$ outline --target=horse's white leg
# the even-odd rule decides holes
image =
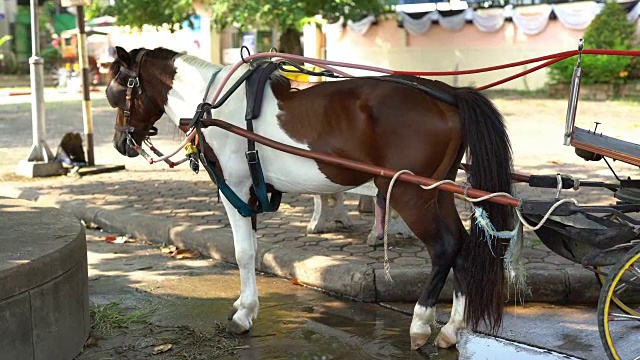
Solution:
[[[460,333],[465,327],[464,317],[465,307],[465,296],[458,292],[454,291],[454,296],[450,319],[446,325],[441,330],[435,341],[435,345],[441,348],[448,348],[456,345],[460,339]]]
[[[413,316],[410,328],[411,348],[412,350],[416,350],[426,343],[431,334],[431,324],[435,324],[435,319],[436,311],[435,306],[425,307],[418,302],[414,308]]]
[[[258,292],[255,271],[255,263],[256,247],[257,241],[255,231],[252,229],[250,217],[242,217],[238,212],[228,201],[224,196],[221,196],[232,228],[236,260],[239,268],[241,284],[241,291],[240,296],[233,305],[236,310],[229,325],[229,330],[235,333],[242,333],[248,331],[252,326],[252,322],[257,316],[259,308]]]

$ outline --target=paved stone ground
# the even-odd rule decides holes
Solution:
[[[94,103],[96,130],[96,157],[99,162],[126,163],[127,171],[76,178],[56,178],[26,181],[9,174],[18,157],[25,158],[30,140],[29,105],[12,100],[15,104],[3,105],[0,97],[0,108],[3,114],[0,121],[0,170],[5,174],[0,176],[10,187],[36,189],[41,194],[83,200],[92,205],[107,209],[132,209],[141,213],[219,229],[229,227],[222,205],[216,202],[216,191],[204,174],[195,175],[185,167],[178,169],[167,169],[159,165],[150,168],[142,159],[127,159],[120,157],[110,144],[114,114],[102,98]],[[494,99],[496,105],[506,118],[513,145],[515,170],[522,173],[553,174],[560,172],[583,178],[612,179],[603,163],[587,163],[573,154],[573,149],[561,146],[566,102],[557,100],[513,99]],[[305,235],[306,227],[311,215],[313,203],[311,195],[287,195],[283,197],[281,212],[259,216],[258,237],[261,243],[272,245],[277,244],[314,254],[320,254],[339,259],[347,258],[361,260],[378,269],[382,267],[383,250],[366,246],[366,236],[373,222],[372,215],[357,213],[357,196],[346,195],[346,204],[355,226],[348,230],[317,235]],[[640,138],[640,125],[631,114],[636,104],[619,102],[581,102],[577,125],[588,129],[593,120],[603,122],[599,129],[613,136],[620,136],[631,141]],[[524,256],[526,268],[561,272],[568,268],[587,273],[584,269],[549,251],[534,234],[527,232]],[[60,139],[63,133],[71,129],[81,130],[81,109],[77,101],[53,103],[47,107],[47,128],[51,139]],[[410,266],[422,270],[431,263],[422,244],[413,239],[394,239],[389,254],[393,267]],[[607,190],[581,189],[578,193],[566,192],[566,196],[574,197],[582,203],[607,204],[615,201]],[[172,125],[163,124],[156,146],[169,149],[180,139]],[[555,191],[518,186],[519,195],[528,198],[551,198]],[[624,164],[613,164],[621,175],[638,178],[638,169]],[[469,213],[461,202],[459,206],[463,216]]]

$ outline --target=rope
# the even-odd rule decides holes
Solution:
[[[524,218],[519,207],[516,208],[516,213],[519,219],[526,228],[534,231],[540,229],[548,219],[556,208],[565,203],[571,202],[578,206],[579,204],[576,199],[571,198],[567,199],[562,199],[558,201],[553,205],[550,208],[539,223],[535,226],[529,224]],[[484,201],[491,198],[495,197],[502,196],[514,199],[518,199],[517,198],[508,193],[502,192],[492,193],[482,197],[476,198],[471,198],[466,195],[466,189],[465,194],[461,196],[467,201],[473,203]],[[450,180],[444,180],[436,183],[430,186],[419,185],[424,189],[429,190],[439,186],[444,183],[450,183],[460,185]]]
[[[506,69],[513,67],[524,65],[557,58],[562,57],[562,58],[574,56],[579,53],[575,50],[560,52],[530,59],[499,65],[487,67],[473,69],[453,71],[395,71],[392,73],[396,74],[420,76],[440,76],[463,75],[473,74]]]
[[[540,222],[535,227],[529,224],[524,218],[519,208],[516,208],[516,213],[519,219],[523,224],[527,228],[534,231],[540,229],[548,219],[556,208],[565,203],[571,202],[578,206],[579,204],[576,199],[571,198],[565,199],[560,200],[553,205],[547,212]]]
[[[388,257],[388,233],[389,221],[390,205],[391,193],[394,185],[397,179],[400,175],[404,173],[408,173],[414,175],[414,173],[408,170],[400,170],[393,176],[390,182],[389,187],[387,191],[385,205],[385,211],[384,234],[383,240],[384,254],[384,264],[385,278],[389,281],[393,281],[393,280],[390,274],[390,263]]]
[[[562,56],[564,57],[559,57],[555,59],[547,61],[530,69],[526,70],[505,78],[485,85],[476,88],[476,90],[480,91],[488,89],[499,85],[523,76],[541,69],[568,58],[572,56]]]

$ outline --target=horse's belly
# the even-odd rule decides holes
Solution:
[[[331,181],[320,171],[316,162],[309,159],[264,148],[259,151],[266,182],[272,185],[279,190],[284,192],[301,193],[333,193],[345,191],[354,187],[336,184]]]

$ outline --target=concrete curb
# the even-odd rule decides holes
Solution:
[[[1,214],[0,221],[4,236],[0,248],[0,328],[3,334],[0,338],[0,359],[73,359],[82,349],[90,329],[87,269],[87,254],[85,230],[74,216],[58,209],[28,201],[1,197],[0,202]]]
[[[365,302],[378,302],[416,301],[428,278],[424,268],[415,266],[392,267],[391,274],[393,281],[386,280],[383,269],[374,269],[365,262],[334,258],[298,249],[259,243],[256,258],[256,270],[287,278],[295,278],[301,283]],[[23,191],[15,189],[1,189],[0,196],[24,198],[60,208],[87,222],[92,222],[109,232],[132,234],[136,238],[158,243],[172,243],[179,247],[194,249],[211,258],[235,264],[235,254],[231,229],[221,225],[201,226],[181,224],[162,217],[144,214],[128,209],[100,209],[81,200],[67,201],[55,196],[39,196],[32,191]],[[558,303],[596,303],[601,288],[594,275],[568,267],[560,270],[529,269],[527,273],[527,284],[530,288],[530,295],[526,296],[526,301]],[[452,277],[450,273],[440,299],[449,301],[452,297]]]

